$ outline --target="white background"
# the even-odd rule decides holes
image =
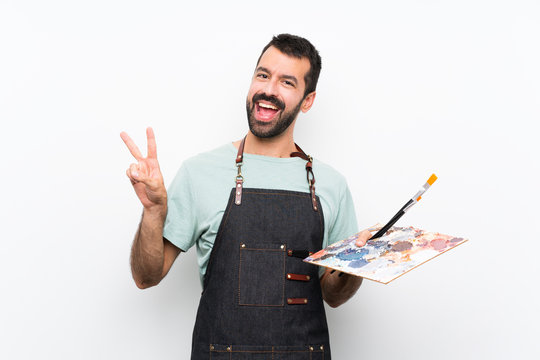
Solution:
[[[327,309],[334,359],[539,359],[539,238],[537,229],[539,196],[538,123],[540,119],[540,7],[538,1],[381,1],[350,3],[336,1],[210,2],[184,5],[177,1],[1,1],[0,10],[1,221],[0,266],[2,293],[0,304],[0,359],[187,359],[200,289],[194,251],[182,254],[160,286],[142,291],[132,283],[128,261],[131,242],[142,210],[124,173],[132,160],[118,134],[125,129],[143,149],[146,125],[155,129],[161,166],[167,186],[184,158],[237,139],[246,133],[245,98],[257,57],[272,35],[285,32],[306,36],[322,54],[323,66],[314,108],[298,120],[295,139],[308,152],[345,174],[354,197],[360,228],[387,221],[434,171],[440,180],[399,223],[468,238],[468,242],[386,286],[366,280],[355,297],[339,309]]]

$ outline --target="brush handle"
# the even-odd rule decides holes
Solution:
[[[370,239],[370,240],[378,238],[384,235],[409,209],[411,207],[421,199],[421,197],[430,187],[437,179],[437,176],[433,173],[425,184],[424,184],[422,189],[416,193],[416,195],[406,203],[388,223],[383,227],[374,235]]]
[[[405,214],[405,209],[415,201],[411,199],[395,214],[393,218],[374,235],[369,239],[372,240],[381,237]]]

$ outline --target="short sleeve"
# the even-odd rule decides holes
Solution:
[[[329,224],[329,230],[322,247],[324,248],[334,243],[347,238],[352,235],[358,233],[358,227],[354,204],[350,191],[344,178],[343,183],[336,199],[336,214],[333,223]],[[324,274],[326,269],[324,267],[320,267],[319,272],[319,277]]]
[[[337,214],[335,221],[328,234],[328,241],[326,245],[327,246],[344,239],[358,232],[358,227],[354,203],[349,189],[345,181],[340,195]]]
[[[167,192],[168,202],[168,210],[163,231],[163,237],[170,241],[174,245],[184,251],[186,251],[194,245],[196,240],[195,236],[197,224],[197,218],[196,213],[192,207],[193,203],[193,196],[192,187],[188,170],[185,162],[180,168],[169,187]]]

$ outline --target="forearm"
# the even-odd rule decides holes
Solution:
[[[164,252],[163,229],[166,214],[166,210],[154,211],[145,209],[132,246],[131,255],[131,268],[133,277],[136,283],[139,288],[145,288],[153,286],[159,283],[163,276]]]
[[[340,306],[352,297],[356,293],[362,282],[362,278],[356,276],[345,274],[339,277],[339,272],[337,271],[332,274],[330,269],[327,269],[320,281],[323,298],[328,304],[330,306],[334,308]]]

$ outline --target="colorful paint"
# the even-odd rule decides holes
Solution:
[[[358,234],[333,244],[322,250],[308,257],[304,261],[317,265],[334,269],[346,273],[362,277],[386,284],[431,259],[467,241],[466,239],[422,230],[411,227],[405,228],[393,227],[382,237],[367,242],[365,246],[359,248],[355,244]]]

